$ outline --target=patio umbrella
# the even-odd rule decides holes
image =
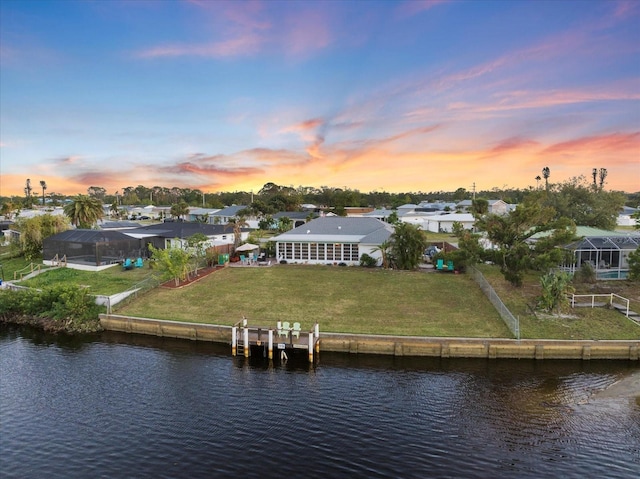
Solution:
[[[245,243],[237,248],[236,249],[237,252],[250,251],[257,249],[259,249],[259,245],[257,245],[249,243]]]

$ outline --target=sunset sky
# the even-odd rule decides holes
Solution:
[[[187,187],[206,191],[258,191],[267,181],[287,186],[346,187],[366,192],[445,191],[537,186],[535,178],[548,165],[552,183],[583,175],[590,179],[592,168],[607,168],[606,189],[640,192],[640,1],[330,1],[207,1],[99,0],[95,1],[4,0],[0,1],[0,195],[21,195],[29,177],[37,194],[40,180],[47,181],[48,191],[65,194],[86,193],[89,186],[102,186],[111,194],[128,186]]]

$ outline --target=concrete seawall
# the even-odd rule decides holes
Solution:
[[[376,354],[400,356],[428,356],[448,358],[476,358],[565,359],[613,359],[638,361],[640,356],[640,340],[543,340],[539,339],[519,340],[492,338],[445,338],[327,333],[320,331],[320,350],[356,354]],[[113,315],[100,315],[101,326],[106,330],[203,341],[207,341],[231,344],[231,327],[198,323],[191,323]]]

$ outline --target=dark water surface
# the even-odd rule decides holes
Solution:
[[[350,356],[321,353],[319,363],[311,368],[304,359],[283,365],[229,357],[229,347],[106,333],[89,341],[54,339],[28,329],[0,328],[0,475],[4,478],[202,478],[213,477],[260,478],[378,478],[476,477],[481,478],[640,478],[640,407],[634,399],[593,397],[595,393],[638,370],[638,363],[607,361],[452,360]]]

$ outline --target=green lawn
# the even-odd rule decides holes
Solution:
[[[533,312],[537,297],[541,294],[539,279],[540,273],[528,273],[525,278],[523,287],[515,288],[505,281],[497,266],[478,265],[478,267],[492,285],[500,298],[511,312],[520,319],[521,338],[542,339],[640,339],[640,327],[615,310],[603,308],[577,308],[568,310],[564,316],[545,315],[539,311]],[[594,287],[596,293],[616,292],[622,296],[632,300],[631,309],[638,311],[640,307],[638,283],[623,281],[600,282],[596,285],[576,285],[576,294],[591,294]]]
[[[135,268],[131,270],[124,270],[120,265],[116,265],[100,272],[82,271],[69,268],[57,268],[38,275],[30,279],[18,283],[18,284],[34,288],[43,288],[51,285],[63,283],[70,283],[77,284],[89,287],[89,292],[93,294],[108,295],[112,295],[127,290],[150,276],[153,272],[148,268]]]
[[[310,329],[316,321],[324,331],[340,332],[431,336],[494,337],[510,337],[510,333],[477,285],[466,275],[414,272],[388,271],[373,269],[313,266],[277,265],[267,268],[225,268],[196,283],[180,289],[156,289],[118,310],[118,314],[173,320],[232,325],[245,315],[253,325],[273,326],[277,320],[299,321],[304,329]]]

